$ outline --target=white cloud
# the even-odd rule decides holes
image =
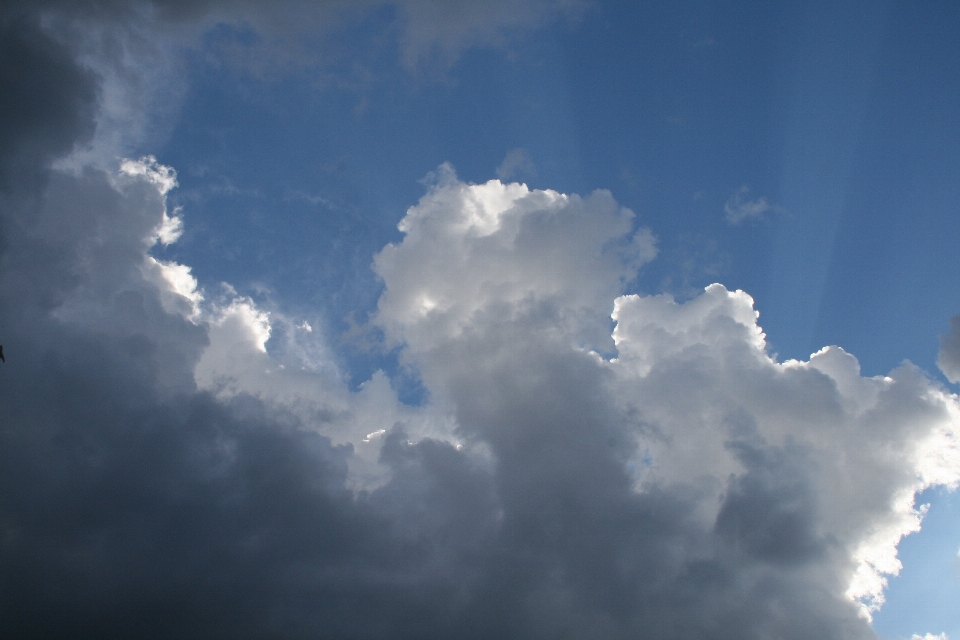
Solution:
[[[742,438],[771,447],[800,448],[808,460],[807,479],[818,514],[809,513],[811,534],[841,544],[857,565],[845,594],[863,604],[864,616],[882,605],[886,576],[900,572],[895,549],[903,535],[919,530],[925,508],[914,509],[914,494],[934,484],[956,488],[960,475],[960,409],[956,397],[944,392],[909,365],[885,377],[861,378],[856,359],[837,347],[825,348],[804,362],[777,363],[768,356],[750,296],[712,284],[701,297],[678,306],[669,296],[620,298],[614,313],[618,323],[614,334],[620,355],[616,363],[637,375],[622,390],[648,434],[642,441],[644,455],[653,459],[638,485],[712,476],[714,485],[722,489],[725,476],[744,473],[742,453],[730,444]]]
[[[145,280],[157,287],[164,310],[168,313],[178,313],[187,319],[194,320],[199,317],[203,294],[199,291],[197,280],[192,276],[190,267],[172,262],[159,261],[151,256],[145,256],[141,271]]]
[[[160,196],[164,198],[164,209],[160,223],[156,226],[154,242],[158,242],[163,245],[168,245],[177,241],[183,233],[183,223],[181,217],[175,214],[171,216],[167,211],[165,197],[170,191],[178,186],[175,170],[171,167],[159,164],[154,156],[145,156],[137,160],[123,159],[120,164],[120,174],[124,176],[143,177],[150,183],[156,186]]]
[[[738,225],[747,220],[754,219],[762,219],[765,213],[771,210],[771,206],[764,195],[754,199],[749,199],[750,189],[745,185],[737,190],[727,201],[724,207],[727,222],[732,225]]]
[[[613,313],[617,358],[610,362],[577,351],[585,333],[605,303],[630,275],[608,251],[611,241],[630,232],[629,218],[603,192],[586,199],[496,182],[467,186],[443,168],[436,184],[401,223],[405,241],[380,253],[374,263],[386,286],[376,319],[393,337],[405,341],[405,357],[419,365],[435,402],[453,408],[464,432],[491,443],[494,457],[508,456],[513,441],[533,436],[541,448],[572,444],[584,436],[614,442],[639,496],[697,486],[693,508],[701,534],[713,533],[745,554],[743,570],[754,561],[810,568],[809,588],[824,589],[865,617],[882,604],[886,576],[900,571],[895,549],[902,536],[919,529],[923,508],[914,508],[915,493],[935,484],[956,487],[960,472],[960,404],[909,364],[884,377],[861,378],[856,359],[836,346],[823,349],[806,361],[776,362],[769,356],[751,297],[713,284],[700,296],[680,305],[668,296],[617,297]],[[554,468],[528,481],[548,486],[593,445],[555,452]],[[542,405],[547,397],[569,409],[562,415]],[[782,579],[804,582],[786,568]],[[578,224],[582,217],[592,222],[589,234]],[[567,428],[584,431],[576,436],[562,433]]]
[[[178,185],[176,178],[176,172],[173,168],[159,164],[154,156],[144,156],[138,160],[124,159],[120,162],[120,173],[129,176],[140,176],[156,186],[161,195],[165,196],[170,191]]]
[[[348,474],[344,482],[350,489],[369,491],[381,486],[390,479],[390,469],[380,461],[382,435],[399,423],[407,425],[407,434],[414,440],[435,436],[456,443],[458,439],[448,417],[428,408],[408,407],[400,404],[387,376],[378,371],[354,393],[348,389],[322,340],[305,321],[297,324],[278,312],[265,312],[250,298],[239,296],[229,287],[225,287],[225,296],[206,306],[202,314],[209,341],[193,371],[197,386],[225,401],[245,396],[255,398],[274,410],[293,417],[312,431],[329,438],[334,444],[352,447],[352,455],[347,458]],[[268,353],[267,346],[278,324],[286,341]]]
[[[837,347],[825,348],[806,362],[777,363],[769,357],[750,297],[741,292],[729,292],[720,285],[711,285],[702,296],[679,306],[669,296],[620,298],[617,303],[615,337],[620,356],[614,365],[628,372],[621,392],[647,434],[640,439],[643,455],[652,460],[637,481],[640,487],[665,481],[677,484],[698,477],[710,480],[717,491],[724,491],[724,478],[750,471],[736,442],[803,452],[806,490],[811,490],[810,545],[818,538],[841,545],[857,567],[849,577],[848,596],[864,604],[864,615],[882,605],[885,576],[900,570],[895,548],[903,535],[919,530],[924,508],[914,509],[914,494],[931,485],[956,486],[960,476],[960,408],[955,397],[938,388],[914,368],[905,365],[887,377],[861,378],[856,360]]]
[[[511,313],[523,307],[548,305],[559,330],[570,333],[572,338],[606,346],[609,342],[608,313],[624,282],[634,279],[638,268],[656,255],[655,239],[648,230],[632,231],[634,213],[618,205],[607,191],[596,191],[585,199],[552,191],[530,190],[525,185],[494,180],[478,186],[460,183],[449,166],[441,166],[432,186],[416,207],[411,207],[398,227],[406,236],[399,245],[388,245],[375,257],[374,267],[387,286],[379,302],[377,320],[394,340],[402,340],[418,351],[461,333],[476,314],[506,304],[497,313]]]
[[[505,46],[516,32],[533,29],[559,17],[576,18],[589,3],[579,0],[486,0],[466,3],[447,0],[403,0],[396,3],[404,18],[401,47],[403,63],[412,69],[431,61],[438,61],[442,64],[450,64],[466,49],[476,46]]]

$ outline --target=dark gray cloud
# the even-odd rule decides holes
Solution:
[[[33,16],[18,12],[0,13],[0,186],[7,193],[37,186],[35,182],[51,160],[70,151],[76,145],[89,139],[94,131],[97,102],[97,79],[91,72],[80,67],[67,49],[42,32]]]

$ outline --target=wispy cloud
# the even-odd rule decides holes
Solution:
[[[496,170],[496,176],[501,180],[505,181],[513,179],[527,179],[537,177],[537,168],[526,149],[520,148],[516,148],[507,152],[506,156]]]
[[[743,185],[725,203],[724,209],[727,222],[732,225],[738,225],[748,220],[761,220],[772,208],[765,196],[750,199],[750,187]]]

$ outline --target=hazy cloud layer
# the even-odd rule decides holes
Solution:
[[[863,378],[854,357],[833,346],[802,362],[777,362],[768,355],[751,297],[716,284],[683,305],[666,296],[622,295],[643,265],[656,256],[656,238],[604,190],[583,197],[500,182],[465,184],[445,164],[399,225],[405,237],[373,257],[385,287],[373,320],[422,378],[430,399],[422,408],[401,405],[383,373],[351,392],[304,324],[232,293],[202,291],[185,265],[157,261],[149,249],[175,240],[182,223],[165,203],[176,173],[146,157],[106,170],[72,156],[53,170],[51,164],[91,138],[99,81],[29,19],[5,21],[0,77],[13,100],[3,104],[0,200],[0,330],[8,362],[0,367],[0,626],[8,637],[439,638],[875,638],[863,614],[881,603],[884,575],[897,572],[896,543],[921,522],[913,495],[929,485],[956,485],[960,468],[958,400],[908,363],[885,377]],[[275,331],[288,336],[284,348],[265,349]]]

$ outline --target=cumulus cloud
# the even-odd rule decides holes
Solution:
[[[765,213],[771,210],[771,206],[764,195],[754,199],[749,199],[750,189],[745,185],[737,190],[727,201],[724,206],[725,216],[728,223],[732,225],[738,225],[747,220],[754,219],[762,219]]]
[[[3,326],[18,355],[16,377],[5,368],[8,419],[2,428],[0,577],[3,625],[25,637],[87,634],[374,637],[551,637],[566,634],[600,637],[874,637],[864,616],[882,601],[883,576],[897,572],[896,545],[922,518],[912,497],[926,486],[957,483],[957,400],[908,364],[885,377],[861,378],[855,358],[834,346],[802,362],[771,359],[750,296],[715,285],[683,305],[666,296],[620,295],[643,263],[656,255],[653,236],[603,190],[584,198],[494,181],[463,184],[446,165],[400,224],[405,239],[374,257],[385,287],[375,320],[422,376],[431,398],[424,407],[402,407],[382,373],[353,393],[331,372],[295,366],[267,350],[277,318],[229,290],[208,300],[183,266],[150,262],[174,173],[146,158],[116,173],[52,171],[31,210],[4,207]]]
[[[852,637],[870,632],[856,623],[882,604],[886,577],[900,570],[895,548],[902,536],[918,529],[923,512],[912,502],[916,492],[935,484],[956,486],[960,464],[957,445],[957,401],[908,364],[885,377],[862,378],[855,358],[836,347],[825,348],[806,362],[777,362],[769,356],[750,296],[714,284],[696,299],[680,305],[667,296],[616,298],[613,314],[617,358],[608,361],[593,352],[584,327],[599,327],[584,308],[601,309],[601,299],[623,285],[625,262],[599,260],[613,239],[631,229],[602,192],[584,200],[502,184],[464,185],[442,168],[436,185],[400,224],[407,238],[379,254],[374,262],[386,285],[376,321],[406,344],[404,354],[419,367],[437,405],[452,407],[462,436],[488,445],[496,462],[502,500],[517,510],[511,515],[535,532],[549,531],[566,518],[609,522],[638,508],[654,495],[684,512],[682,524],[670,520],[676,513],[653,515],[644,542],[655,547],[676,536],[691,545],[645,573],[669,580],[656,595],[612,572],[598,581],[622,594],[632,592],[638,609],[646,598],[672,598],[692,565],[725,578],[697,595],[719,607],[711,615],[737,615],[769,625],[782,599],[796,600],[796,625],[813,612],[824,626],[805,635]],[[633,559],[640,574],[644,555],[627,531],[606,530],[617,541],[605,548],[580,530],[568,531],[567,546]],[[575,274],[563,271],[539,245],[520,242],[525,221],[543,239],[582,266]],[[690,616],[691,624],[710,624],[681,607],[659,622],[671,629],[673,615]],[[593,235],[584,234],[567,209],[592,219]],[[572,559],[560,553],[552,559],[570,572]],[[559,587],[547,600],[577,598]],[[640,622],[627,615],[619,621],[639,633]],[[825,602],[804,600],[813,593],[831,595]],[[544,609],[545,618],[566,619],[557,611]],[[550,512],[560,501],[571,513]]]
[[[4,177],[0,190],[0,323],[8,362],[0,368],[4,408],[0,436],[0,627],[13,637],[633,638],[876,638],[866,618],[882,601],[885,578],[899,569],[895,545],[922,522],[915,494],[933,485],[955,487],[960,479],[960,402],[909,363],[882,377],[862,377],[855,356],[830,346],[799,362],[771,358],[750,295],[715,284],[690,301],[628,293],[642,265],[656,257],[656,238],[604,190],[581,196],[499,181],[465,184],[444,164],[399,224],[404,237],[372,258],[384,288],[372,321],[421,377],[429,400],[419,408],[401,405],[383,372],[351,391],[303,323],[224,288],[218,296],[199,287],[188,266],[152,257],[156,243],[175,242],[181,218],[166,205],[176,174],[149,157],[105,169],[67,154],[90,139],[98,81],[34,24],[0,60],[9,95],[55,100],[38,114],[13,105],[0,120]],[[17,70],[23,63],[65,81],[62,96]],[[31,180],[8,179],[22,169]]]
[[[632,232],[634,213],[618,205],[607,191],[597,191],[585,198],[546,190],[531,190],[524,185],[493,180],[479,186],[459,182],[451,166],[443,164],[432,177],[434,183],[418,205],[409,209],[398,227],[406,234],[402,244],[386,246],[375,258],[374,267],[387,286],[378,304],[378,320],[391,338],[419,349],[457,335],[471,326],[478,316],[496,308],[499,313],[547,313],[555,327],[599,347],[609,343],[609,314],[613,298],[635,277],[640,266],[656,255],[655,237],[645,228]]]
[[[751,518],[736,529],[749,538],[756,536],[756,553],[777,555],[781,561],[821,558],[834,567],[843,566],[835,554],[840,548],[856,569],[846,577],[846,595],[861,603],[865,615],[882,604],[886,575],[897,573],[896,545],[902,536],[919,529],[923,509],[915,509],[912,497],[923,488],[937,483],[955,487],[958,480],[957,405],[954,397],[938,388],[910,364],[885,377],[862,378],[855,358],[838,347],[827,347],[804,362],[777,363],[768,357],[750,297],[712,284],[701,297],[679,306],[665,296],[645,298],[633,296],[619,299],[615,310],[618,362],[637,373],[644,384],[629,387],[632,406],[650,435],[642,441],[647,462],[637,482],[688,481],[705,473],[717,492],[719,512],[706,512],[719,527],[733,512],[727,510],[735,488],[750,486],[757,500],[786,500],[769,521],[753,521],[760,503],[738,503]],[[756,465],[771,455],[781,471],[747,483]],[[637,393],[647,384],[655,383],[661,367],[670,382],[655,384],[656,393]],[[804,409],[805,398],[818,398]],[[918,405],[906,397],[925,398]]]

